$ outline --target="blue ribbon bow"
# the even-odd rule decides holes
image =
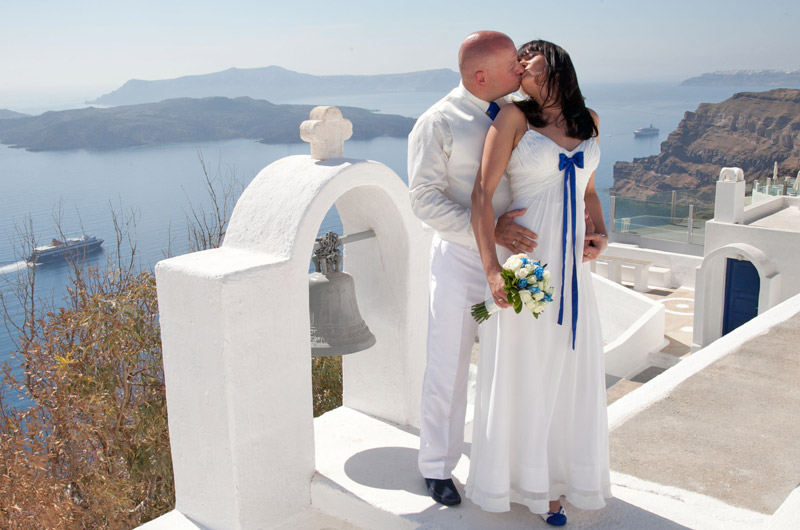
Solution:
[[[564,289],[567,245],[567,228],[568,224],[567,213],[568,206],[570,211],[572,242],[572,301],[572,349],[575,350],[575,345],[578,311],[578,287],[577,268],[575,256],[576,232],[576,180],[575,167],[584,168],[584,153],[580,151],[569,157],[562,153],[559,157],[559,170],[563,170],[565,174],[563,191],[564,201],[563,215],[561,288],[558,324],[563,324]]]
[[[487,116],[489,116],[491,120],[495,119],[500,109],[500,106],[494,101],[489,104],[488,110],[487,108],[486,112]]]

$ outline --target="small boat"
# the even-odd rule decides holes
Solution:
[[[64,241],[53,239],[49,245],[36,247],[26,260],[31,263],[38,263],[71,257],[81,257],[100,248],[104,240],[88,235],[84,235],[78,238],[68,238]]]
[[[635,137],[639,137],[656,136],[660,133],[659,129],[654,127],[651,123],[650,126],[642,128],[635,129],[634,134]]]

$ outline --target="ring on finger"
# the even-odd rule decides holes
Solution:
[[[512,246],[516,247],[517,241],[515,238],[512,242]]]

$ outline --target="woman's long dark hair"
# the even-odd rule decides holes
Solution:
[[[544,86],[545,102],[546,106],[555,105],[560,106],[566,123],[567,135],[573,138],[584,140],[597,136],[598,132],[596,125],[586,106],[578,84],[577,76],[571,60],[567,52],[562,48],[550,42],[541,40],[535,40],[521,46],[518,51],[518,58],[522,58],[535,51],[541,52],[546,61],[545,73],[547,78]],[[542,107],[530,96],[526,100],[516,103],[525,115],[529,123],[535,127],[544,127],[548,123],[544,116]]]

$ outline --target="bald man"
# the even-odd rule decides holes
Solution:
[[[508,95],[517,90],[524,70],[518,61],[514,44],[508,36],[494,31],[480,31],[467,36],[459,50],[460,85],[420,116],[409,136],[408,167],[411,205],[416,216],[435,230],[431,251],[430,294],[426,365],[422,397],[420,436],[419,468],[432,499],[445,505],[458,505],[462,500],[450,476],[462,452],[467,399],[467,384],[471,352],[478,327],[470,313],[471,306],[484,300],[487,284],[470,221],[471,194],[479,166],[485,137],[499,106],[510,101]],[[493,197],[494,212],[502,213],[497,222],[495,232],[497,243],[515,252],[531,252],[535,245],[536,234],[513,222],[524,210],[507,211],[511,201],[511,191],[504,176]]]

